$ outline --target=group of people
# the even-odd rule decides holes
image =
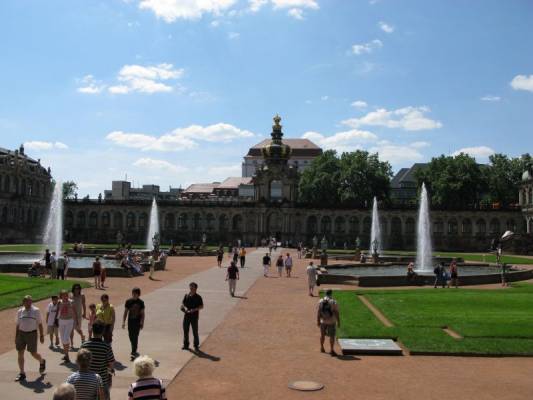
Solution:
[[[33,262],[28,271],[28,277],[46,277],[47,274],[50,279],[58,279],[65,280],[67,276],[70,260],[66,251],[61,255],[57,255],[55,251],[51,253],[49,249],[46,249],[43,257],[41,260]],[[40,263],[44,261],[44,265]]]
[[[46,332],[49,336],[51,350],[62,345],[63,360],[67,365],[71,363],[69,352],[73,349],[75,331],[80,335],[80,345],[76,360],[80,370],[67,378],[67,383],[71,385],[77,395],[76,399],[108,399],[112,382],[113,367],[115,362],[112,347],[114,329],[116,320],[115,307],[110,303],[108,294],[101,295],[99,304],[89,304],[87,313],[86,300],[79,284],[74,284],[70,293],[64,290],[57,295],[53,295],[46,311]],[[33,305],[31,296],[24,296],[23,305],[16,313],[16,348],[18,355],[19,373],[15,380],[22,381],[26,379],[24,355],[26,350],[39,362],[39,371],[42,375],[46,369],[46,360],[37,352],[38,340],[44,345],[45,333],[40,309]],[[129,299],[125,303],[122,319],[122,328],[127,329],[131,347],[131,360],[135,362],[135,370],[141,380],[150,379],[154,367],[154,361],[146,357],[139,357],[138,348],[139,335],[144,326],[145,314],[145,306],[140,297],[142,291],[138,288],[134,288]],[[129,392],[141,395],[146,388],[143,381],[132,384]],[[82,328],[82,320],[87,320],[87,341]],[[55,392],[69,391],[63,386],[59,386]],[[160,390],[164,395],[164,388],[161,382]],[[197,336],[197,323],[193,331]]]
[[[290,253],[286,253],[285,259],[281,253],[277,258],[275,262],[279,277],[282,277],[284,268],[285,269],[286,277],[290,278],[291,276],[293,265],[293,261],[292,257]],[[264,277],[268,277],[268,275],[272,262],[271,256],[269,251],[269,253],[265,253],[262,260],[263,267]]]
[[[246,248],[239,246],[228,246],[228,254],[234,264],[239,263],[241,268],[245,268],[246,260]],[[216,252],[217,263],[218,267],[222,267],[222,264],[224,256],[224,250],[223,246],[219,246]]]
[[[434,276],[435,274],[434,288],[440,285],[444,288],[450,288],[450,284],[451,285],[458,289],[458,268],[455,259],[451,263],[448,271],[446,267],[442,262],[438,264],[434,267]]]

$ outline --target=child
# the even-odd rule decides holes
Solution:
[[[104,283],[106,279],[107,273],[106,268],[103,264],[101,267],[100,286],[101,284],[100,288],[103,289],[105,288]]]
[[[88,325],[89,339],[92,339],[92,330],[93,324],[96,319],[96,305],[93,303],[92,302],[89,306],[89,315],[87,319],[88,319]]]
[[[52,350],[54,342],[53,338],[55,334],[55,345],[59,347],[58,326],[57,316],[58,308],[58,296],[53,294],[51,298],[52,302],[48,305],[46,318],[47,322],[47,332],[50,337],[50,347]]]

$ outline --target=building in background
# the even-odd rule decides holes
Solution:
[[[132,188],[131,182],[127,181],[112,181],[112,190],[104,190],[104,200],[152,200],[154,197],[158,200],[175,200],[180,197],[183,190],[180,188],[174,188],[170,187],[168,192],[162,192],[159,185],[144,185],[140,188]]]
[[[416,172],[427,167],[428,163],[415,163],[409,168],[401,168],[392,179],[390,185],[390,197],[393,204],[397,206],[412,206],[417,204],[418,200],[418,184],[416,176]]]

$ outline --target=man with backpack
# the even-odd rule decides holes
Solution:
[[[317,324],[320,328],[321,337],[320,337],[321,353],[325,352],[324,344],[325,340],[325,336],[329,336],[330,340],[330,354],[335,357],[337,354],[334,349],[336,334],[336,328],[340,326],[340,316],[337,302],[332,297],[332,290],[328,289],[326,292],[326,296],[319,301],[317,311]]]

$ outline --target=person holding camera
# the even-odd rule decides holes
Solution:
[[[180,309],[184,313],[183,324],[183,334],[184,334],[182,350],[189,350],[189,331],[192,326],[194,341],[193,343],[195,350],[199,351],[199,338],[198,329],[199,311],[204,308],[202,297],[197,292],[198,284],[192,281],[189,285],[190,292],[184,296]]]

